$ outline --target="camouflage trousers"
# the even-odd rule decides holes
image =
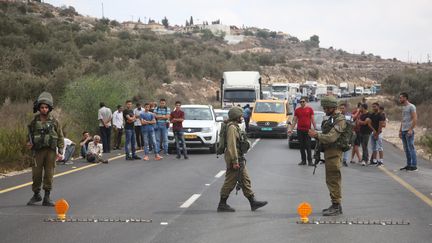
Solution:
[[[332,203],[341,203],[342,196],[341,189],[341,165],[342,149],[330,148],[324,151],[325,162],[326,182],[328,189],[330,193],[330,196]]]
[[[43,189],[49,192],[52,188],[53,177],[54,175],[56,163],[56,151],[50,148],[43,148],[35,152],[34,163],[32,167],[32,178],[33,182],[32,187],[33,192],[40,193],[42,181],[43,183]]]
[[[227,198],[236,186],[238,173],[239,173],[239,170],[236,170],[231,167],[232,168],[227,168],[225,178],[225,180],[220,192],[221,197],[223,197]],[[242,191],[245,197],[249,197],[254,195],[254,194],[251,188],[251,181],[246,167],[244,165],[243,167],[240,173],[241,173],[242,183]]]

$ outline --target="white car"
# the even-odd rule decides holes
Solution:
[[[185,114],[185,119],[183,122],[183,130],[187,148],[209,148],[211,153],[216,153],[217,145],[219,141],[219,137],[220,125],[223,120],[222,116],[217,118],[211,105],[182,105],[182,109]],[[171,123],[168,133],[169,150],[172,151],[176,149],[174,136]]]
[[[221,117],[223,118],[223,122],[224,121],[228,120],[228,111],[230,110],[222,109],[214,109],[215,115],[216,113],[216,118]],[[243,121],[239,126],[242,131],[243,131],[247,130],[245,128],[245,124]]]

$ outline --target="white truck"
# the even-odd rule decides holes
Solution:
[[[247,104],[253,105],[255,101],[262,98],[262,89],[261,78],[259,72],[253,71],[230,71],[228,72],[224,72],[221,81],[221,99],[220,99],[222,108],[228,108],[239,105],[243,107]]]
[[[315,98],[318,99],[322,98],[323,96],[327,95],[327,89],[326,85],[322,84],[318,84],[315,91]]]
[[[357,86],[355,90],[355,93],[357,96],[365,94],[364,93],[364,87],[360,86]]]
[[[341,97],[341,93],[339,88],[337,87],[339,86],[333,85],[327,85],[327,94],[336,96],[340,98]]]
[[[342,95],[342,97],[351,97],[354,93],[355,85],[351,83],[343,82],[339,84],[339,88]]]
[[[270,85],[271,91],[271,96],[280,100],[288,99],[290,98],[290,94],[289,92],[290,88],[288,83],[274,83]]]

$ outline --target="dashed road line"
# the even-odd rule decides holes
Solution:
[[[181,205],[180,208],[188,208],[202,195],[200,194],[193,194],[190,198]]]
[[[215,177],[215,178],[219,178],[223,176],[226,172],[226,170],[222,170],[216,174]]]
[[[258,138],[253,142],[252,146],[251,144],[251,149],[262,139]]]

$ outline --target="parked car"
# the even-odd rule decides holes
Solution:
[[[217,148],[219,137],[220,126],[223,119],[222,117],[216,117],[215,113],[212,106],[208,105],[182,105],[182,109],[185,114],[185,119],[183,123],[185,141],[188,148],[208,148],[211,153],[215,153]],[[172,126],[170,126],[168,133],[169,150],[171,151],[175,150],[175,142],[174,135],[172,130]]]
[[[214,109],[214,110],[216,117],[216,118],[221,117],[223,117],[223,121],[227,121],[228,119],[228,111],[230,110],[224,109]],[[239,126],[242,131],[245,131],[245,125],[244,120]]]
[[[323,130],[321,130],[321,125],[325,117],[326,116],[324,112],[320,111],[314,111],[314,118],[316,125],[316,129],[319,133]],[[289,148],[292,148],[299,147],[299,142],[298,138],[297,131],[298,130],[294,129],[292,134],[288,137],[288,142]],[[311,147],[314,148],[316,143],[316,142],[315,138],[311,138]]]

